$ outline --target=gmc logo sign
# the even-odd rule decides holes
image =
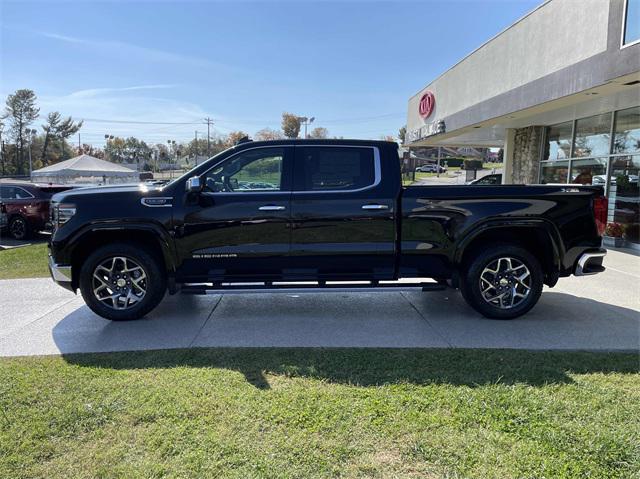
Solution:
[[[423,95],[420,100],[419,105],[419,113],[424,119],[430,116],[435,106],[435,95],[430,91],[426,91]]]

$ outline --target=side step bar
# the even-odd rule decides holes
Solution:
[[[421,282],[417,283],[395,282],[356,282],[352,283],[344,282],[262,282],[240,283],[186,283],[181,286],[180,291],[185,294],[235,294],[258,293],[293,293],[316,292],[368,292],[384,290],[401,290],[438,291],[447,289],[446,285],[434,282]]]

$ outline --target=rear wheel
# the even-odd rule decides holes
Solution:
[[[486,317],[496,319],[511,319],[521,316],[533,308],[539,299],[543,286],[543,272],[539,261],[525,249],[515,245],[506,244],[494,246],[480,253],[467,263],[466,270],[462,272],[461,291],[468,304]]]
[[[17,240],[24,240],[29,238],[30,234],[30,228],[28,223],[24,217],[20,216],[14,216],[10,221],[8,226],[10,235]]]
[[[166,273],[161,269],[159,260],[140,246],[127,243],[117,243],[101,247],[89,256],[82,265],[79,284],[82,295],[88,306],[97,314],[109,320],[129,320],[141,318],[157,306],[164,296],[166,289]]]

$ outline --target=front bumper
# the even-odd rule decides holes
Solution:
[[[574,273],[575,276],[583,276],[596,274],[605,271],[605,268],[602,264],[603,260],[607,253],[605,249],[600,248],[600,249],[584,252],[578,259]]]
[[[54,282],[67,289],[76,292],[72,286],[72,267],[69,265],[60,265],[55,263],[53,257],[49,254],[49,268],[51,276]]]

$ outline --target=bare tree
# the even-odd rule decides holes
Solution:
[[[300,118],[296,115],[290,113],[284,112],[282,115],[282,128],[284,135],[288,138],[297,138],[299,134],[301,125]]]
[[[326,128],[322,127],[315,127],[309,134],[309,138],[316,139],[324,139],[328,138],[329,134],[328,130]]]
[[[280,131],[274,130],[270,128],[265,128],[255,133],[257,134],[254,135],[255,140],[262,141],[275,140],[282,139],[283,135]]]
[[[1,118],[9,120],[9,127],[10,135],[15,141],[17,146],[16,157],[17,174],[24,174],[24,146],[27,128],[39,117],[39,110],[36,106],[37,97],[33,91],[28,89],[20,89],[7,97],[5,111]]]

